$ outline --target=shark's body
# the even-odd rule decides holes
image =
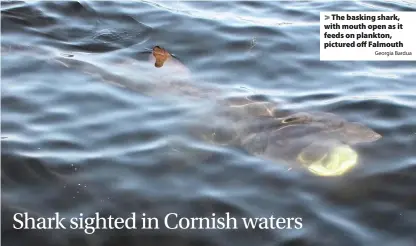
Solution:
[[[276,103],[266,100],[260,100],[248,97],[230,98],[223,95],[221,90],[195,82],[188,68],[161,47],[155,46],[149,56],[149,60],[124,59],[110,62],[108,57],[82,53],[65,57],[57,56],[52,60],[69,68],[74,68],[99,77],[104,81],[109,82],[153,96],[169,96],[199,100],[205,99],[215,104],[215,116],[209,117],[213,119],[210,135],[204,134],[205,138],[216,143],[237,145],[243,148],[248,152],[266,159],[292,162],[308,167],[312,171],[321,175],[333,176],[342,174],[356,164],[357,153],[350,146],[359,143],[377,141],[382,136],[371,129],[358,123],[350,122],[334,114],[321,112],[307,113],[303,112],[297,113],[281,111]],[[140,75],[140,82],[135,80]]]

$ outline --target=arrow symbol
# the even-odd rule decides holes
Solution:
[[[327,20],[331,17],[330,16],[325,15],[325,20]]]

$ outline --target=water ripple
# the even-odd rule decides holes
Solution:
[[[2,225],[3,243],[10,245],[27,245],[35,240],[45,245],[156,245],[164,244],[183,245],[412,245],[415,224],[414,189],[416,165],[416,94],[414,62],[319,62],[319,11],[407,11],[416,9],[410,1],[220,2],[214,5],[207,2],[113,2],[109,1],[75,2],[5,2],[1,6],[2,18],[1,62],[2,66]],[[139,92],[140,84],[153,83],[141,70],[124,65],[147,54],[152,45],[167,47],[192,71],[195,87],[202,84],[226,91],[226,96],[251,94],[278,103],[279,109],[293,111],[327,111],[366,125],[383,135],[379,142],[357,145],[360,164],[345,176],[326,179],[310,174],[307,170],[258,158],[235,146],[216,145],[202,140],[200,131],[209,129],[220,120],[210,102],[189,101],[182,98],[171,100],[164,94],[160,97],[149,97]],[[132,212],[142,213],[162,219],[167,213],[174,212],[188,217],[230,214],[236,217],[266,217],[303,218],[303,228],[298,230],[190,230],[118,231],[100,230],[88,237],[81,230],[19,231],[12,229],[12,214],[28,211],[36,216],[48,216],[58,211],[64,216],[92,215],[98,211],[104,215],[127,216]]]

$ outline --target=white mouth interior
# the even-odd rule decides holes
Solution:
[[[347,145],[337,146],[337,147],[333,148],[331,152],[326,154],[320,159],[311,163],[303,158],[302,152],[298,157],[298,161],[303,164],[306,165],[309,170],[313,173],[320,176],[336,176],[343,175],[357,164],[358,157],[357,152],[353,150],[350,146]]]

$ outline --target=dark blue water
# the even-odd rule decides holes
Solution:
[[[391,245],[416,246],[416,80],[416,62],[345,62],[319,61],[319,11],[416,11],[416,6],[410,1],[390,1],[202,2],[109,2],[105,1],[69,2],[22,2],[2,1],[1,12],[1,95],[2,245],[191,245]],[[293,169],[287,165],[258,158],[237,147],[217,145],[195,138],[188,130],[196,125],[203,127],[220,120],[206,102],[182,98],[168,99],[169,91],[156,97],[145,96],[132,82],[139,84],[152,83],[142,70],[123,65],[123,61],[140,58],[156,45],[167,48],[192,71],[195,85],[202,83],[231,94],[251,94],[260,95],[278,103],[281,110],[302,111],[326,111],[365,125],[381,134],[384,138],[372,143],[358,145],[359,165],[343,176],[329,178],[314,175],[303,169]],[[163,219],[166,214],[174,212],[186,217],[222,216],[228,212],[235,217],[265,217],[302,218],[303,226],[299,229],[280,229],[192,230],[99,230],[88,236],[81,230],[13,230],[13,214],[27,211],[35,217],[46,217],[58,212],[64,217],[88,216],[100,211],[101,216],[127,217],[133,212]],[[72,57],[81,57],[75,63],[65,62]]]

